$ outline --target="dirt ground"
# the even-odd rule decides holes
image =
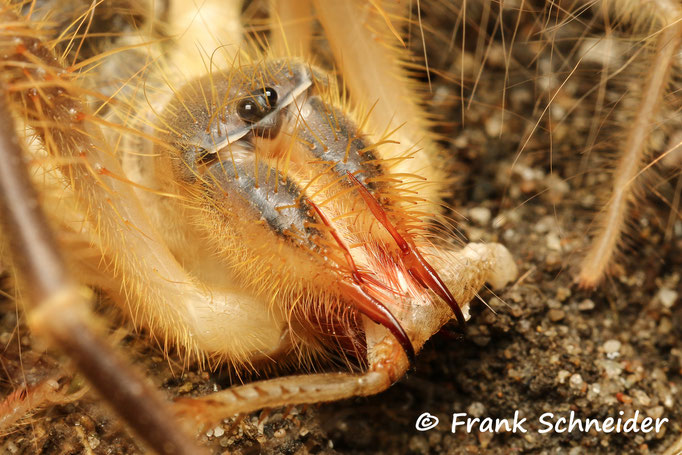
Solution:
[[[418,356],[414,370],[386,392],[373,397],[252,414],[203,432],[199,439],[217,454],[347,454],[374,453],[437,454],[534,453],[538,454],[661,453],[682,435],[682,413],[676,403],[682,398],[682,307],[682,219],[672,216],[668,201],[673,200],[680,172],[673,170],[674,178],[654,180],[631,214],[627,245],[608,279],[595,291],[580,290],[574,281],[578,263],[588,244],[594,215],[600,210],[600,195],[609,185],[608,165],[614,154],[612,120],[596,116],[589,87],[594,85],[595,68],[581,67],[562,88],[548,117],[541,116],[549,94],[540,87],[537,69],[544,60],[535,57],[533,45],[518,45],[509,64],[505,63],[502,40],[493,33],[492,45],[474,92],[472,80],[466,84],[465,98],[475,92],[474,103],[462,110],[459,87],[435,72],[427,105],[430,111],[450,121],[436,128],[448,153],[444,161],[456,178],[448,204],[456,209],[451,215],[463,240],[504,243],[519,265],[520,280],[501,291],[483,290],[473,308],[465,339],[456,339],[446,329],[432,338]],[[11,454],[126,454],[145,453],[95,397],[89,394],[79,400],[38,411],[0,439],[0,452]],[[229,378],[194,370],[183,374],[142,338],[125,332],[124,345],[155,382],[172,396],[205,394],[229,385]],[[31,379],[53,374],[60,359],[43,353],[18,322],[12,303],[5,301],[0,316],[0,342],[6,347],[0,358],[7,379],[1,389],[9,394],[20,375],[20,350]],[[592,419],[643,417],[668,418],[659,433],[552,432],[540,435],[538,418],[546,412]],[[526,421],[527,434],[451,431],[452,413],[466,413],[472,417],[512,419],[516,410]],[[440,41],[427,41],[433,67],[454,72],[453,61],[470,61],[467,74],[477,74],[478,47],[465,50],[463,59],[442,56]],[[596,120],[610,125],[597,135],[600,154],[584,155],[586,138]],[[427,411],[441,422],[431,431],[416,431],[416,420]],[[423,19],[435,30],[449,30],[451,25],[427,9]],[[608,86],[619,98],[621,89],[637,77],[629,73]],[[557,87],[573,66],[549,70]],[[565,26],[565,37],[581,36],[582,24]],[[538,19],[536,14],[520,23],[531,29]],[[536,123],[540,126],[527,143],[528,132]],[[663,132],[657,140],[664,144],[669,136]],[[677,111],[673,103],[663,114]]]

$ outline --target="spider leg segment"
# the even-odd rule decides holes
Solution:
[[[20,279],[24,282],[29,303],[29,325],[33,332],[49,338],[70,356],[81,371],[116,411],[145,442],[162,454],[191,454],[202,453],[183,431],[178,431],[178,422],[168,418],[167,405],[157,390],[150,386],[117,354],[104,341],[95,319],[89,309],[89,294],[77,285],[68,274],[57,250],[46,220],[41,211],[22,159],[23,151],[17,139],[13,119],[3,98],[0,102],[0,214],[0,226],[12,237],[9,247]]]
[[[602,282],[613,262],[623,241],[627,223],[627,213],[640,188],[645,161],[650,152],[651,135],[655,129],[652,125],[656,123],[656,115],[662,105],[671,77],[672,70],[682,42],[682,8],[678,2],[667,0],[657,0],[649,2],[598,2],[607,15],[612,9],[617,17],[630,18],[636,26],[652,24],[658,29],[650,35],[656,37],[655,51],[649,66],[650,70],[647,75],[640,97],[639,105],[631,124],[627,127],[627,136],[622,146],[612,181],[609,198],[596,218],[597,232],[580,265],[580,272],[576,280],[582,288],[593,288]]]
[[[76,401],[83,397],[89,390],[87,387],[82,387],[75,392],[69,394],[69,389],[72,382],[72,376],[65,372],[52,375],[33,385],[29,386],[25,384],[21,386],[4,398],[0,404],[0,431],[5,431],[29,413],[46,405],[53,403],[65,404]]]

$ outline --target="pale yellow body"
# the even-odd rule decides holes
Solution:
[[[133,136],[133,141],[122,148],[124,171],[127,177],[141,186],[136,192],[148,216],[171,253],[187,275],[184,294],[177,304],[170,301],[151,307],[152,328],[160,337],[177,339],[190,351],[228,360],[237,365],[253,363],[290,349],[296,340],[292,341],[286,304],[272,301],[267,295],[249,293],[243,289],[243,282],[232,276],[233,272],[195,230],[178,228],[177,223],[167,223],[174,216],[184,220],[193,214],[180,200],[149,192],[149,188],[162,192],[173,191],[159,179],[165,178],[166,172],[155,171],[157,160],[152,143]],[[383,158],[388,160],[406,156],[392,171],[404,175],[412,174],[422,176],[427,185],[416,179],[415,186],[427,203],[422,204],[422,210],[435,213],[443,179],[433,162],[435,149],[425,134],[417,105],[409,93],[410,87],[401,83],[400,68],[386,49],[388,43],[379,43],[362,36],[370,28],[383,25],[367,7],[352,3],[317,2],[316,7],[332,38],[342,32],[334,27],[354,14],[355,8],[360,8],[367,23],[355,22],[357,40],[344,40],[344,46],[334,54],[346,64],[345,72],[350,78],[347,83],[362,105],[374,104],[366,128],[377,135],[399,128],[389,139],[394,142],[380,148]],[[171,54],[162,57],[158,70],[168,72],[160,79],[165,86],[150,92],[143,102],[151,104],[146,120],[150,125],[175,91],[194,76],[200,66],[186,64],[185,56],[197,49],[217,49],[212,62],[217,67],[230,65],[234,61],[247,59],[246,50],[233,43],[241,43],[239,16],[234,10],[241,2],[218,2],[214,5],[203,5],[199,13],[191,10],[178,12],[178,40]],[[448,271],[465,266],[481,272],[479,277],[466,287],[475,292],[488,278],[486,270],[494,268],[495,255],[483,249],[479,258],[471,258],[472,262],[465,262],[443,251],[433,250],[433,259],[441,264],[441,272],[450,275],[454,289],[461,288],[458,276]],[[229,24],[220,37],[205,28],[204,14],[207,10]],[[190,336],[176,333],[178,325],[164,308],[177,305],[188,310],[183,330]],[[386,63],[378,66],[383,72],[362,71],[363,62],[376,60]],[[387,85],[381,74],[394,74],[394,86]],[[314,352],[316,348],[303,345],[298,352]],[[474,294],[464,293],[462,303],[467,303]],[[387,96],[392,89],[400,90],[401,95]],[[508,276],[514,276],[513,262],[509,264]],[[356,262],[365,263],[365,259],[356,256]],[[146,132],[153,136],[153,128],[147,127]],[[204,60],[208,59],[211,52],[206,51]],[[365,77],[353,79],[359,73]],[[194,18],[187,24],[186,17]],[[231,71],[228,66],[221,71]]]
[[[203,73],[227,74],[276,55],[254,55],[241,40],[240,2],[203,2],[199,11],[174,1],[168,15],[172,46],[144,45],[148,36],[129,37],[121,44],[147,53],[141,70],[123,69],[130,78],[121,86],[119,104],[112,103],[105,119],[82,112],[66,120],[48,104],[43,115],[55,124],[73,122],[45,141],[50,156],[59,156],[69,163],[65,168],[45,168],[44,184],[69,178],[74,184],[58,198],[65,199],[49,213],[56,226],[65,233],[62,243],[66,252],[81,248],[88,253],[68,257],[82,282],[102,289],[126,311],[134,325],[143,328],[166,348],[175,347],[192,360],[207,361],[212,367],[223,361],[235,367],[257,367],[259,362],[310,364],[311,360],[324,355],[326,347],[299,323],[307,315],[348,315],[336,283],[354,278],[349,256],[359,268],[373,273],[385,256],[394,262],[385,266],[399,293],[410,297],[388,307],[416,350],[452,316],[452,310],[410,274],[397,257],[394,241],[343,174],[312,176],[304,145],[296,144],[301,160],[292,159],[290,172],[305,183],[314,200],[331,219],[340,237],[339,244],[348,243],[347,267],[339,266],[320,252],[309,253],[263,236],[263,243],[273,242],[272,251],[236,242],[230,233],[253,228],[235,228],[233,223],[244,222],[239,215],[227,221],[206,214],[206,210],[188,203],[197,191],[176,183],[159,157],[165,152],[164,138],[176,129],[164,119],[163,110],[186,82]],[[516,277],[516,264],[502,245],[469,245],[461,251],[446,238],[434,243],[425,234],[429,231],[425,221],[438,213],[445,180],[436,162],[438,151],[426,132],[426,124],[413,91],[395,57],[392,26],[361,1],[342,3],[321,0],[312,2],[343,70],[343,78],[353,101],[344,101],[334,83],[315,88],[349,125],[361,131],[364,139],[378,144],[373,149],[392,177],[418,198],[403,200],[393,195],[389,205],[393,219],[419,224],[401,231],[424,255],[463,308],[486,282],[500,287]],[[359,316],[370,370],[366,375],[309,376],[310,388],[291,389],[280,385],[299,383],[301,378],[281,379],[271,391],[269,383],[257,384],[212,398],[211,410],[195,410],[196,403],[188,404],[198,418],[210,418],[282,403],[314,402],[379,392],[403,375],[408,366],[407,356],[390,331],[365,316]],[[356,41],[341,41],[336,21],[354,23]],[[320,121],[319,114],[300,108],[296,122]],[[102,65],[101,72],[128,63],[123,51],[112,66]],[[45,314],[34,319],[37,329],[45,325]],[[332,245],[330,250],[343,257],[343,245]],[[288,29],[273,19],[273,29]],[[258,223],[252,231],[267,233]],[[313,386],[318,383],[330,386],[326,389]],[[209,19],[222,27],[210,27]],[[293,37],[300,46],[306,41]]]

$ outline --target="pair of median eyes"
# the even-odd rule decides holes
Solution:
[[[260,91],[252,93],[249,97],[242,99],[237,105],[236,112],[240,119],[246,123],[256,123],[262,119],[275,108],[278,98],[277,92],[272,87],[265,87]],[[217,159],[217,154],[202,148],[199,151],[198,161],[204,164],[208,164]]]
[[[278,98],[277,92],[272,87],[264,87],[261,91],[255,92],[248,97],[240,101],[237,105],[236,112],[240,119],[247,123],[254,123],[260,120],[273,110],[276,105]]]

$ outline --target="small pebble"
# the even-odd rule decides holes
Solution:
[[[623,46],[625,45],[614,37],[599,37],[599,39],[585,36],[580,47],[577,51],[580,58],[586,62],[597,64],[605,68],[615,68],[622,64],[624,53]]]
[[[551,218],[549,221],[545,218],[544,218],[535,223],[533,227],[533,230],[539,234],[545,234],[545,233],[549,232],[550,228]]]
[[[639,389],[635,389],[632,393],[637,405],[645,407],[650,405],[651,404],[651,400],[649,396],[643,391]]]
[[[553,322],[556,322],[561,320],[565,317],[565,313],[563,310],[557,309],[552,309],[548,311],[548,315],[549,319]]]
[[[604,343],[603,348],[604,352],[607,354],[615,353],[619,351],[621,347],[621,342],[612,338]]]
[[[481,448],[485,449],[490,443],[494,435],[494,432],[487,432],[489,431],[481,432],[479,431],[477,436],[480,444]]]
[[[421,436],[413,436],[408,443],[408,447],[410,451],[418,453],[429,453],[429,445],[427,439]]]
[[[603,369],[606,374],[606,376],[611,378],[616,377],[621,375],[623,367],[620,363],[612,360],[599,360],[594,362]]]
[[[521,320],[517,326],[517,330],[521,333],[523,333],[528,332],[531,328],[531,326],[530,321],[528,321],[524,319],[525,320]]]
[[[429,433],[429,437],[428,440],[430,447],[434,447],[441,443],[442,439],[442,433],[435,431]]]
[[[485,414],[485,407],[483,403],[479,402],[473,402],[467,409],[467,413],[472,416],[474,417],[478,417],[479,418]]]
[[[484,125],[485,130],[487,135],[493,138],[497,137],[501,134],[503,125],[502,120],[500,116],[492,116],[487,119]]]
[[[484,207],[474,207],[469,210],[469,216],[471,220],[480,226],[486,226],[490,221],[491,217],[491,213],[489,209]]]
[[[569,193],[570,187],[568,183],[564,180],[560,178],[555,174],[551,174],[545,179],[545,183],[547,186],[548,191],[544,196],[548,201],[554,204],[558,204],[562,200],[565,195]]]
[[[664,406],[670,409],[671,407],[672,409],[675,403],[673,398],[671,394],[667,393],[663,398],[663,402]]]
[[[589,299],[585,299],[578,304],[578,310],[581,311],[589,311],[595,308],[595,304],[593,301]]]
[[[523,314],[523,310],[520,305],[512,304],[510,308],[510,311],[513,317],[518,318],[522,316]]]
[[[595,400],[596,398],[600,396],[601,392],[601,387],[599,383],[594,383],[589,387],[588,388],[587,399],[591,401]]]
[[[492,337],[488,336],[475,336],[477,337],[473,337],[473,342],[478,346],[483,347],[487,346],[490,342]]]
[[[573,355],[577,355],[581,354],[582,350],[579,345],[580,344],[575,343],[572,341],[567,339],[562,345],[567,354]]]
[[[561,384],[565,383],[566,377],[567,379],[570,375],[570,372],[566,370],[560,370],[557,375],[557,380],[559,384]]]
[[[581,388],[583,384],[583,380],[580,374],[576,373],[571,376],[569,380],[569,385],[570,383],[571,388]]]
[[[89,436],[87,439],[89,447],[94,450],[95,449],[100,445],[100,441],[97,437],[93,436]]]
[[[469,144],[469,138],[465,135],[461,134],[463,135],[458,136],[453,142],[453,143],[456,147],[461,149],[466,148]]]
[[[664,411],[664,407],[662,406],[655,406],[648,410],[647,413],[648,416],[654,419],[661,418],[663,415]]]
[[[624,404],[629,404],[633,402],[632,398],[625,394],[619,392],[619,393],[616,394],[616,397],[618,401]]]
[[[572,294],[570,289],[565,287],[559,287],[557,290],[556,295],[556,299],[560,301],[561,302],[565,301]]]
[[[494,219],[492,224],[493,228],[498,229],[502,227],[506,224],[507,220],[507,218],[504,214],[500,214]]]
[[[548,299],[546,303],[549,309],[561,309],[562,306],[560,302],[554,299]]]
[[[519,189],[525,194],[533,193],[537,191],[537,182],[534,180],[525,180],[519,183]]]
[[[286,434],[286,430],[283,428],[279,428],[274,432],[274,436],[277,438],[281,438],[285,436]]]
[[[678,298],[678,294],[676,291],[666,288],[661,288],[656,295],[656,299],[666,308],[671,308],[674,304]]]
[[[548,249],[550,250],[557,251],[561,251],[562,249],[561,240],[558,235],[558,234],[551,232],[553,233],[549,233],[546,237],[546,244]]]
[[[552,270],[552,269],[561,265],[562,263],[562,259],[561,255],[557,252],[548,252],[548,253],[545,259],[545,264],[548,270]]]
[[[178,388],[178,392],[181,393],[185,393],[189,392],[193,390],[195,386],[192,382],[184,382],[183,385]]]
[[[222,437],[225,433],[224,429],[222,427],[218,426],[214,428],[213,433],[215,437]]]

